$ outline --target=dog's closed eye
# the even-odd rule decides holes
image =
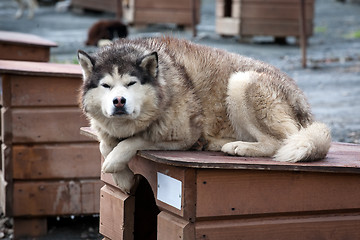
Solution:
[[[132,81],[126,85],[129,87],[133,85],[136,84],[136,81]]]
[[[110,85],[109,85],[105,83],[101,84],[101,86],[105,88],[110,88]]]

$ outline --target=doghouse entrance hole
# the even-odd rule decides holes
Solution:
[[[135,194],[135,208],[134,231],[134,240],[157,240],[157,216],[160,212],[156,204],[154,194],[152,190],[150,185],[146,179],[146,178],[142,177],[138,187]]]
[[[231,17],[232,13],[232,0],[224,0],[224,17]]]

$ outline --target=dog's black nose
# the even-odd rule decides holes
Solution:
[[[119,108],[124,107],[125,103],[126,103],[126,99],[123,97],[116,97],[113,99],[113,103],[115,107]]]

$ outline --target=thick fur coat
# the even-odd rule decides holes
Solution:
[[[91,55],[81,51],[77,54],[83,71],[84,79],[81,94],[81,104],[100,140],[100,150],[105,158],[102,171],[112,173],[116,182],[124,191],[129,192],[134,184],[134,176],[127,164],[138,150],[184,150],[196,147],[201,150],[222,151],[231,155],[262,157],[271,157],[275,160],[292,162],[317,160],[326,157],[331,141],[330,132],[327,126],[313,120],[309,105],[303,93],[291,78],[274,67],[263,62],[232,53],[195,44],[188,41],[167,37],[132,40],[121,39]]]

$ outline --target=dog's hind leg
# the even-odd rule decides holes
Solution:
[[[25,5],[22,0],[16,0],[16,1],[18,5],[18,9],[15,15],[15,18],[18,19],[22,17],[24,11],[26,6]]]
[[[294,132],[298,132],[297,124],[291,116],[291,110],[287,103],[283,101],[279,95],[266,81],[262,81],[260,74],[255,72],[240,72],[232,75],[229,80],[227,102],[227,108],[229,117],[237,136],[238,141],[231,142],[224,145],[221,150],[226,153],[233,155],[260,157],[272,157],[280,147],[283,139]]]
[[[27,0],[28,8],[28,19],[32,19],[34,16],[34,14],[36,10],[38,7],[37,1],[35,0]]]

